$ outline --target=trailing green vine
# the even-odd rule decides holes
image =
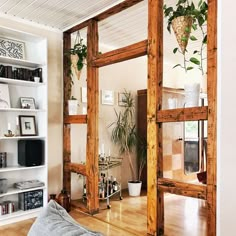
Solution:
[[[197,8],[194,3],[187,0],[179,0],[176,5],[176,10],[172,7],[168,7],[164,4],[164,15],[167,19],[167,29],[171,34],[171,29],[172,21],[176,18],[180,16],[190,16],[192,19],[192,27],[191,27],[193,31],[200,30],[201,32],[201,38],[196,38],[188,27],[185,28],[185,31],[190,33],[190,40],[193,41],[201,40],[201,44],[200,48],[195,50],[191,53],[187,51],[187,49],[183,52],[177,47],[173,49],[173,54],[179,53],[183,55],[183,64],[176,64],[173,68],[179,67],[183,68],[186,72],[195,68],[194,66],[198,66],[198,70],[199,69],[203,75],[204,73],[204,68],[203,63],[206,58],[204,58],[203,52],[206,46],[207,42],[207,37],[206,26],[208,11],[208,5],[205,1],[201,0],[198,3]],[[182,36],[181,41],[187,41],[188,39]]]

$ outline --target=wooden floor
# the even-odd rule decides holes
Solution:
[[[99,231],[108,236],[145,236],[147,231],[146,220],[146,213],[147,197],[143,193],[141,197],[128,197],[124,192],[124,198],[121,202],[118,197],[111,200],[111,209],[107,209],[106,202],[101,202],[100,208],[101,208],[99,213],[93,216],[88,215],[81,212],[77,209],[73,209],[70,213],[71,216],[81,224],[93,230]],[[173,195],[165,195],[165,235],[170,236],[206,236],[206,206],[205,201]],[[29,220],[18,223],[0,227],[0,235],[9,236],[25,236],[34,220],[34,219]]]

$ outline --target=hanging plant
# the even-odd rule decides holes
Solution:
[[[164,15],[167,19],[167,29],[171,34],[171,26],[174,31],[180,48],[174,48],[173,51],[174,54],[178,52],[182,54],[184,58],[184,62],[183,65],[179,64],[175,65],[174,68],[179,66],[185,70],[186,72],[193,69],[196,64],[201,71],[204,75],[203,62],[204,58],[203,57],[203,52],[204,48],[207,43],[207,34],[205,31],[204,26],[206,25],[208,10],[208,6],[206,2],[202,0],[199,1],[197,7],[196,7],[194,3],[187,0],[179,0],[176,5],[176,10],[172,7],[167,7],[167,5],[164,5]],[[186,56],[188,41],[189,39],[193,41],[201,40],[201,44],[200,48],[193,51],[193,56],[190,56],[188,60]],[[195,36],[191,34],[191,30],[195,31],[200,29],[202,35],[201,39],[196,38]]]
[[[78,80],[80,79],[81,69],[82,71],[83,67],[85,64],[87,56],[87,45],[83,43],[83,38],[80,37],[80,34],[78,30],[73,48],[69,49],[66,53],[67,54],[70,56],[69,60],[69,64],[70,70],[69,68],[69,73],[72,78],[73,74],[76,76]]]

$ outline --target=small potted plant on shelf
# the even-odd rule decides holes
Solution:
[[[112,132],[111,139],[113,143],[119,145],[119,153],[128,159],[131,172],[132,180],[128,181],[128,187],[130,196],[139,196],[141,188],[141,181],[137,180],[134,165],[132,159],[132,154],[137,144],[137,138],[135,120],[134,112],[135,113],[134,99],[131,93],[124,90],[124,98],[122,99],[123,109],[118,113],[115,109],[116,119],[109,127],[113,126]]]

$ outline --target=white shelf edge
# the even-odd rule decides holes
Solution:
[[[11,219],[12,218],[21,216],[30,214],[37,213],[42,210],[43,207],[38,207],[40,208],[37,208],[29,210],[24,211],[22,210],[18,210],[12,213],[3,215],[0,216],[0,223],[3,220]]]
[[[30,109],[16,108],[0,108],[0,111],[3,112],[46,112],[46,109]]]
[[[6,172],[17,171],[21,171],[26,170],[37,169],[44,168],[47,166],[43,165],[39,165],[41,166],[33,166],[29,167],[21,166],[11,166],[4,168],[0,168],[0,173]]]
[[[3,63],[14,65],[16,65],[28,67],[34,68],[41,67],[45,65],[45,63],[43,63],[32,61],[21,59],[12,58],[8,57],[0,56],[0,62]]]
[[[29,139],[38,139],[40,138],[43,139],[47,137],[43,136],[20,136],[6,137],[0,136],[0,141],[3,140],[14,140]]]
[[[31,188],[20,190],[22,189],[12,188],[8,188],[8,191],[5,193],[0,194],[0,198],[5,196],[14,195],[19,193],[23,193],[25,192],[37,190],[46,189],[46,187],[44,186],[40,186],[42,187]]]
[[[33,87],[45,86],[47,84],[44,82],[40,83],[39,81],[39,83],[32,81],[26,81],[22,80],[12,79],[1,77],[0,78],[0,83],[5,83],[9,84],[22,86]]]

